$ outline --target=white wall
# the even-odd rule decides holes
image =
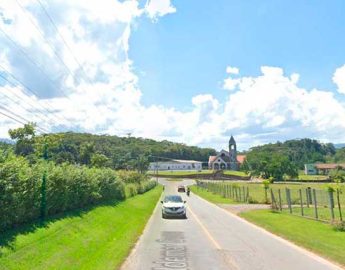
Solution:
[[[150,164],[149,169],[153,171],[154,170],[168,170],[172,171],[177,170],[195,170],[197,171],[202,169],[202,165],[201,162],[196,163],[186,163],[180,162],[182,163],[170,162],[161,162],[155,163],[157,162],[153,162],[151,163]]]

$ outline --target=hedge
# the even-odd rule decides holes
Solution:
[[[78,209],[95,204],[111,200],[122,200],[126,198],[126,195],[131,196],[142,193],[154,187],[156,183],[148,180],[145,176],[140,176],[134,172],[121,172],[119,176],[114,170],[105,168],[99,169],[67,164],[57,165],[53,163],[47,163],[41,162],[30,166],[28,162],[24,157],[9,156],[6,160],[0,160],[0,231],[15,227],[21,224],[33,221],[38,219],[40,215],[42,174],[47,170],[46,202],[46,215],[49,216],[71,210]],[[131,176],[136,180],[130,180]],[[126,178],[127,182],[121,179]]]

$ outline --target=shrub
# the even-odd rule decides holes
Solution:
[[[331,223],[333,224],[332,225],[335,230],[345,232],[345,221],[335,221]]]

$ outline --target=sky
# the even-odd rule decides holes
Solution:
[[[0,138],[8,138],[8,129],[18,127],[28,121],[36,122],[40,132],[74,131],[123,136],[130,132],[132,136],[179,142],[218,149],[226,148],[229,137],[233,134],[241,151],[260,144],[306,137],[326,142],[345,143],[345,40],[344,1],[302,0],[285,1],[279,0],[226,0],[208,1],[186,0],[97,0],[0,0]]]

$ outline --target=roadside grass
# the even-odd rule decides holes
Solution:
[[[209,201],[216,204],[235,204],[236,202],[231,199],[227,198],[225,198],[219,195],[201,188],[196,187],[198,186],[193,185],[189,187],[193,193]]]
[[[328,175],[306,175],[303,170],[301,170],[299,171],[298,180],[305,181],[326,180],[330,179]]]
[[[269,210],[253,210],[255,211],[244,212],[240,214],[240,216],[266,229],[271,232],[291,241],[312,251],[337,262],[345,267],[345,258],[344,254],[345,246],[345,232],[335,231],[331,225],[320,222],[298,217],[284,213],[276,213]]]
[[[115,202],[93,208],[89,211],[81,212],[73,212],[59,219],[50,221],[43,227],[37,227],[27,231],[27,233],[16,234],[16,230],[12,232],[13,236],[6,242],[0,242],[0,269],[103,269],[118,269],[134,245],[141,234],[161,194],[162,190],[161,185],[143,194],[128,199],[122,202]],[[11,233],[7,231],[7,236]]]
[[[286,202],[285,189],[287,188],[291,190],[292,201],[298,201],[299,195],[299,189],[302,189],[304,198],[305,201],[305,189],[308,187],[318,190],[322,191],[322,193],[318,193],[318,200],[319,204],[323,204],[328,205],[328,198],[326,193],[329,186],[335,187],[337,185],[333,183],[273,183],[275,184],[270,184],[269,188],[272,188],[276,194],[280,188],[281,192],[283,203]],[[249,188],[249,196],[254,203],[265,203],[265,192],[264,187],[262,183],[250,183],[242,181],[241,182],[237,181],[222,181],[221,183],[225,185],[233,185],[241,187]],[[343,192],[339,195],[343,205],[345,202],[345,186],[344,182],[341,186]],[[268,199],[270,200],[269,190],[268,192]]]
[[[230,175],[234,176],[247,177],[248,175],[248,174],[242,171],[235,171],[229,170],[225,170],[223,171],[224,175]]]

